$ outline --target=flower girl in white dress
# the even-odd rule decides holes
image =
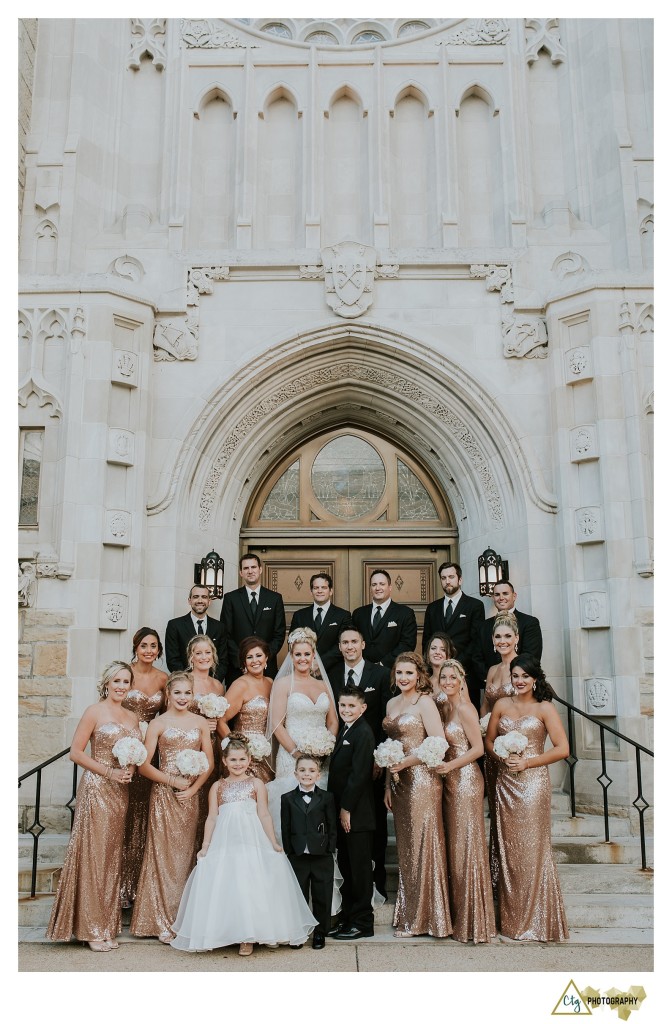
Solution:
[[[186,884],[173,929],[176,936],[170,945],[181,950],[202,951],[238,943],[240,955],[251,955],[254,942],[273,946],[280,943],[303,944],[317,922],[308,907],[290,864],[274,834],[264,784],[247,773],[251,760],[246,736],[233,733],[223,756],[230,776],[212,785],[202,848],[197,855],[197,863]]]

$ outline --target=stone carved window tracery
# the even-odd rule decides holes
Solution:
[[[43,454],[44,430],[39,429],[21,430],[21,467],[19,521],[19,526],[30,527],[38,526],[39,485]]]

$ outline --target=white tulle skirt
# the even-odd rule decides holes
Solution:
[[[173,928],[176,936],[170,945],[186,951],[207,950],[243,942],[303,944],[317,922],[311,913],[287,857],[274,850],[258,818],[256,802],[252,798],[221,805],[207,855],[198,861],[186,884]]]

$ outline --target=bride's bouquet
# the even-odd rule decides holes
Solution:
[[[486,715],[479,720],[481,735],[485,737],[489,723],[491,715],[491,713],[487,713]]]
[[[197,777],[208,769],[208,759],[204,752],[195,750],[188,748],[178,752],[175,759],[175,764],[179,774],[185,777]]]
[[[231,705],[226,698],[216,694],[210,693],[203,695],[197,695],[196,699],[198,703],[200,714],[206,718],[213,719],[222,717]]]
[[[271,755],[271,743],[260,733],[245,734],[247,740],[249,752],[254,761],[260,761]]]
[[[495,754],[505,760],[511,753],[520,754],[526,749],[528,743],[528,738],[523,734],[515,730],[510,731],[510,732],[497,736],[494,742],[493,747]]]
[[[380,767],[389,769],[394,765],[399,763],[405,756],[402,742],[388,738],[377,746],[374,751],[374,761]],[[395,783],[399,782],[399,773],[393,772],[393,779]]]
[[[418,747],[411,750],[411,755],[417,757],[422,763],[431,768],[436,767],[442,763],[449,743],[443,737],[433,736],[427,736]]]
[[[112,753],[119,763],[121,767],[126,767],[130,765],[138,766],[144,763],[147,757],[147,750],[140,740],[131,736],[127,736],[119,739],[114,745],[112,749]]]
[[[296,745],[299,750],[314,757],[322,758],[328,756],[333,750],[335,743],[335,736],[324,726],[319,726],[296,738]]]

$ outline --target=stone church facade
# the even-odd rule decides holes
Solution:
[[[397,597],[421,608],[440,593],[435,566],[446,556],[462,563],[466,593],[478,594],[477,557],[489,546],[507,560],[520,608],[541,618],[545,669],[558,694],[647,746],[652,738],[652,574],[653,267],[652,21],[632,19],[266,20],[62,19],[22,22],[19,298],[19,651],[20,761],[24,770],[64,748],[106,662],[130,656],[133,631],[183,613],[196,562],[214,548],[226,560],[225,588],[237,587],[237,558],[245,549],[264,551],[267,584],[283,591],[289,608],[305,604],[309,572],[328,567],[335,573],[337,604],[366,603],[366,568],[391,565]],[[614,798],[627,801],[634,765],[616,740],[609,752]],[[598,731],[584,722],[578,736],[582,756],[599,759]]]

